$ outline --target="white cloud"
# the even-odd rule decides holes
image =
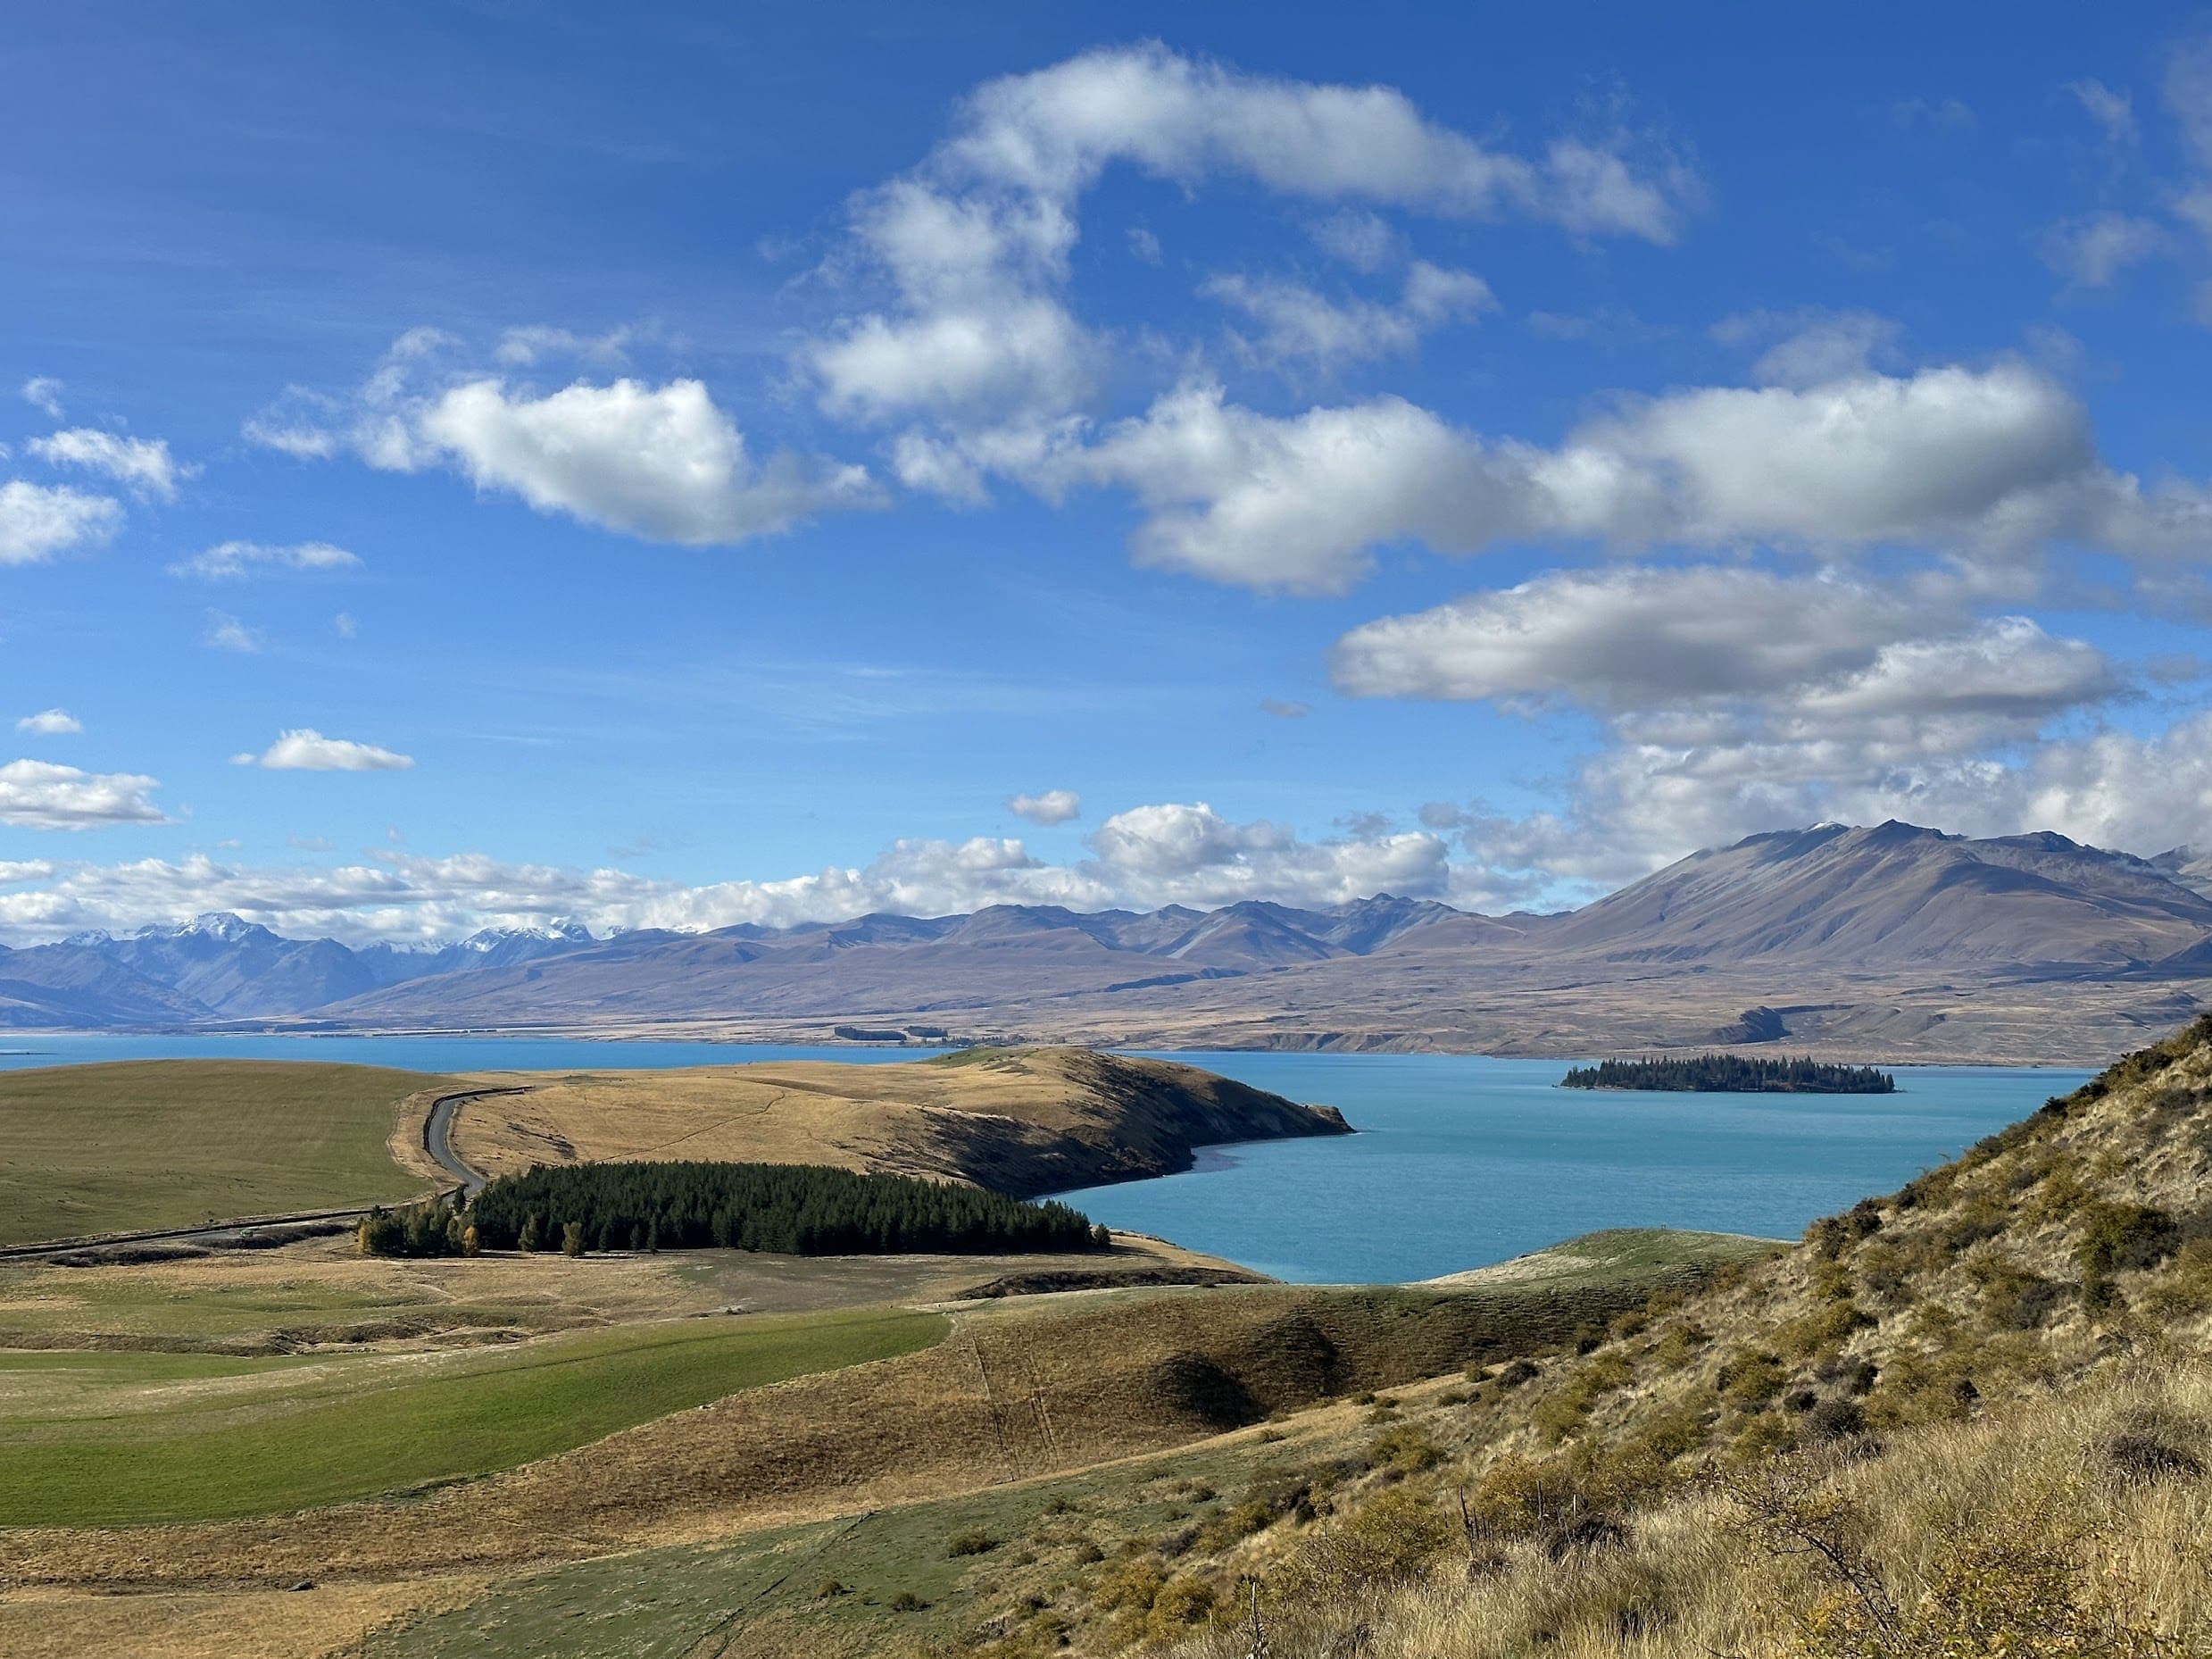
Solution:
[[[1056,789],[1036,795],[1019,794],[1006,800],[1007,809],[1019,816],[1041,826],[1053,826],[1067,822],[1081,815],[1080,797],[1075,791]]]
[[[1459,540],[1459,527],[1493,517],[1478,498],[1493,490],[1478,445],[1426,411],[1394,396],[1276,420],[1227,403],[1218,384],[1192,383],[1160,396],[1144,415],[1109,425],[1092,445],[1053,446],[1021,467],[1031,483],[1051,494],[1079,485],[1117,485],[1133,492],[1150,513],[1132,542],[1140,562],[1254,587],[1310,593],[1342,591],[1365,572],[1374,545],[1408,536],[1444,546]]]
[[[677,379],[657,386],[627,377],[602,385],[581,380],[545,395],[502,378],[459,371],[448,366],[459,343],[438,330],[420,328],[400,337],[362,387],[347,400],[295,388],[245,424],[249,439],[304,459],[326,459],[348,450],[381,470],[412,472],[442,466],[460,471],[482,490],[511,493],[539,512],[565,513],[620,533],[686,545],[722,545],[786,529],[824,510],[875,504],[876,493],[865,469],[779,452],[756,461],[739,429],[698,379]],[[542,331],[507,337],[508,355],[547,347]]]
[[[49,418],[59,421],[64,414],[61,396],[64,388],[62,381],[54,378],[40,376],[29,379],[21,388],[21,396]]]
[[[269,748],[257,756],[248,752],[232,756],[233,764],[257,765],[264,769],[286,771],[356,771],[406,770],[415,765],[412,757],[378,746],[325,736],[313,729],[305,728],[283,730]]]
[[[356,619],[349,613],[338,613],[333,618],[333,629],[341,638],[352,639],[357,636],[358,629]]]
[[[80,735],[84,729],[80,721],[62,708],[51,708],[19,718],[14,724],[19,731],[41,736]]]
[[[1402,538],[1461,554],[1521,539],[1590,540],[1627,550],[1669,545],[1720,548],[1760,542],[1813,550],[1919,545],[1955,554],[2009,556],[2075,541],[2138,557],[2190,556],[2212,547],[2212,491],[2185,481],[2150,488],[2100,462],[2086,411],[2055,379],[2022,363],[1940,367],[1900,376],[1864,371],[1816,386],[1708,387],[1618,403],[1549,449],[1513,438],[1488,440],[1393,396],[1274,417],[1227,402],[1218,384],[1193,380],[1158,398],[1144,414],[1091,430],[1081,421],[919,448],[939,475],[978,490],[987,472],[1012,475],[1052,498],[1085,485],[1127,488],[1148,512],[1132,543],[1139,561],[1259,588],[1342,592],[1366,572],[1376,546]]]
[[[153,777],[126,773],[96,774],[69,766],[21,758],[0,766],[0,822],[29,829],[80,830],[121,824],[166,822],[166,817],[146,797],[159,784]]]
[[[621,870],[506,863],[476,853],[434,858],[381,849],[354,865],[249,867],[196,855],[183,860],[22,866],[18,890],[0,895],[0,929],[21,938],[52,938],[85,928],[127,929],[216,910],[232,911],[292,937],[450,940],[485,926],[519,926],[573,918],[600,931],[636,927],[703,930],[746,922],[771,926],[844,919],[877,911],[927,916],[966,913],[993,904],[1062,905],[1084,912],[1118,905],[1213,904],[1248,898],[1321,905],[1385,891],[1426,897],[1484,890],[1478,871],[1454,877],[1440,835],[1369,830],[1310,843],[1279,824],[1233,822],[1203,804],[1145,806],[1114,815],[1092,838],[1092,855],[1066,866],[1044,863],[1017,838],[899,839],[871,862],[785,879],[684,886]]]
[[[1351,696],[1501,700],[1565,698],[1601,711],[1709,697],[1764,694],[1868,667],[1884,647],[1915,629],[1921,613],[1912,597],[1834,579],[1790,579],[1748,568],[1705,567],[1559,572],[1421,613],[1383,619],[1348,632],[1332,653],[1333,677]]]
[[[1331,256],[1357,270],[1369,273],[1378,271],[1403,258],[1405,243],[1404,234],[1389,221],[1373,212],[1346,209],[1307,222],[1306,229],[1316,246]]]
[[[1188,189],[1214,178],[1241,179],[1305,201],[1479,219],[1513,214],[1553,221],[1575,232],[1671,240],[1698,194],[1695,179],[1664,154],[1615,135],[1601,142],[1561,138],[1534,157],[1492,149],[1430,121],[1393,88],[1335,87],[1253,77],[1152,46],[1089,52],[1044,70],[986,82],[963,101],[950,133],[913,172],[857,196],[851,205],[851,257],[836,272],[842,279],[858,263],[888,282],[893,304],[848,316],[799,354],[830,413],[868,423],[929,416],[970,430],[1009,421],[1045,421],[1077,407],[1091,393],[1109,348],[1062,303],[1080,198],[1109,168],[1122,164]]]
[[[1256,338],[1238,337],[1242,353],[1249,360],[1275,365],[1304,361],[1327,371],[1374,358],[1412,353],[1425,334],[1456,321],[1470,321],[1497,305],[1488,285],[1472,274],[1418,261],[1410,268],[1401,302],[1392,305],[1362,299],[1334,300],[1300,283],[1226,275],[1210,279],[1200,291],[1242,312],[1260,328]]]
[[[2061,221],[2044,233],[2042,254],[2049,267],[2076,288],[2106,288],[2128,268],[2156,257],[2167,247],[2167,231],[2153,221],[2108,212]]]
[[[245,624],[237,616],[217,610],[210,610],[206,614],[203,643],[212,648],[240,654],[256,654],[263,648],[263,638],[258,630]]]
[[[171,574],[214,579],[236,579],[266,570],[326,571],[359,568],[362,561],[348,550],[321,541],[277,546],[232,539],[217,545],[190,558],[170,565]]]
[[[0,483],[0,566],[41,563],[62,552],[103,544],[112,537],[124,520],[122,507],[111,498],[89,495],[67,487],[44,487],[12,479]]]
[[[1013,296],[1002,304],[938,310],[911,319],[888,319],[877,313],[862,317],[811,351],[810,363],[821,381],[824,407],[842,418],[874,423],[924,411],[956,415],[991,415],[1066,407],[1085,396],[1095,367],[1097,346],[1064,309],[1052,300]]]
[[[1162,263],[1162,249],[1158,236],[1149,229],[1140,226],[1132,226],[1127,231],[1127,240],[1132,255],[1143,263],[1157,266]]]
[[[620,326],[601,336],[584,336],[566,329],[545,325],[527,325],[505,329],[494,349],[494,356],[499,363],[518,367],[529,367],[546,358],[567,358],[614,366],[624,364],[634,330]]]
[[[2108,142],[2116,145],[2132,145],[2139,136],[2131,96],[2113,89],[2099,79],[2088,79],[2068,84],[2068,88],[2086,113],[2100,126]]]
[[[1302,719],[1311,713],[1310,705],[1303,702],[1270,697],[1260,698],[1260,706],[1262,712],[1279,719]]]
[[[780,530],[828,506],[861,504],[867,497],[866,474],[859,468],[816,469],[796,457],[780,454],[756,466],[738,430],[697,380],[675,380],[655,388],[626,378],[603,387],[579,383],[539,398],[485,379],[450,388],[422,410],[412,433],[414,444],[454,460],[480,488],[511,491],[540,512],[562,512],[611,530],[686,545],[721,544]],[[417,465],[420,449],[411,447],[401,459]]]
[[[142,496],[170,502],[175,501],[179,482],[197,475],[198,467],[179,463],[173,457],[165,440],[129,438],[95,429],[79,427],[29,440],[26,450],[53,465],[79,468],[112,478]]]
[[[1254,897],[1302,905],[1326,905],[1385,892],[1408,896],[1442,896],[1450,881],[1446,846],[1440,838],[1429,832],[1386,833],[1318,842],[1304,842],[1285,826],[1266,822],[1235,823],[1202,803],[1143,806],[1113,815],[1091,838],[1098,865],[1111,887],[1127,901],[1148,907],[1181,903],[1204,908]]]
[[[1893,320],[1866,311],[1810,307],[1783,311],[1765,310],[1734,313],[1711,327],[1712,338],[1729,346],[1763,348],[1750,368],[1750,379],[1759,385],[1807,388],[1866,375],[1892,361],[1903,330]]]
[[[1259,77],[1187,58],[1156,45],[1092,51],[1043,71],[1010,76],[978,88],[936,158],[940,170],[1060,199],[1071,197],[1117,161],[1185,186],[1219,172],[1244,175],[1277,192],[1326,202],[1392,205],[1451,216],[1491,217],[1510,213],[1551,221],[1575,231],[1671,241],[1696,191],[1693,180],[1664,156],[1638,165],[1617,146],[1558,138],[1534,159],[1494,150],[1426,119],[1404,95],[1390,88],[1335,86]]]

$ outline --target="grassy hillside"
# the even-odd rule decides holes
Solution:
[[[199,1221],[403,1199],[423,1192],[426,1183],[396,1166],[387,1147],[399,1102],[445,1080],[412,1072],[362,1066],[279,1062],[158,1061],[34,1069],[0,1073],[0,1245],[105,1232],[187,1226]]]
[[[994,1551],[969,1590],[979,1612],[932,1651],[1009,1658],[1060,1650],[1241,1659],[1252,1646],[1251,1588],[1276,1659],[1361,1652],[1424,1659],[1486,1655],[1791,1655],[1867,1659],[1926,1655],[2146,1655],[2212,1651],[2212,1020],[2127,1060],[1957,1162],[1811,1229],[1803,1246],[1690,1295],[1669,1292],[1553,1355],[1396,1390],[1362,1421],[1316,1428],[1270,1484],[1258,1457],[1193,1535],[1123,1529],[1098,1570],[1041,1588]]]
[[[0,1465],[0,1526],[90,1526],[198,1520],[290,1510],[511,1468],[639,1423],[769,1383],[911,1352],[941,1341],[950,1323],[938,1314],[881,1309],[727,1321],[674,1321],[553,1336],[509,1348],[450,1354],[254,1359],[138,1353],[0,1353],[0,1397],[10,1447]]]
[[[966,1180],[1019,1197],[1188,1169],[1196,1146],[1348,1132],[1333,1108],[1306,1106],[1191,1066],[1072,1048],[974,1049],[915,1063],[762,1063],[668,1071],[487,1074],[486,1082],[527,1092],[472,1102],[461,1113],[453,1144],[470,1163],[492,1174],[518,1173],[535,1163],[658,1159],[690,1159],[813,1165]]]

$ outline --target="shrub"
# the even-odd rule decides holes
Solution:
[[[888,1605],[893,1612],[911,1613],[926,1610],[930,1604],[911,1590],[902,1589],[894,1596]]]
[[[571,1221],[563,1224],[561,1249],[564,1255],[572,1258],[579,1257],[586,1253],[586,1246],[584,1229],[580,1222]]]
[[[2162,1210],[2144,1205],[2101,1204],[2093,1206],[2084,1214],[2083,1237],[2078,1253],[2083,1302],[2093,1307],[2104,1306],[2115,1298],[2109,1277],[2116,1271],[2150,1267],[2174,1252],[2181,1233],[2173,1217]]]
[[[1532,1360],[1524,1357],[1515,1359],[1505,1365],[1497,1374],[1496,1380],[1500,1387],[1509,1388],[1519,1387],[1541,1374],[1541,1367]]]
[[[1721,1365],[1715,1386],[1724,1398],[1735,1405],[1755,1408],[1763,1405],[1780,1392],[1789,1374],[1779,1357],[1770,1353],[1747,1350],[1737,1353]]]
[[[1826,1398],[1813,1405],[1806,1418],[1807,1428],[1819,1438],[1831,1439],[1854,1437],[1865,1431],[1866,1422],[1863,1409],[1854,1398]]]
[[[1377,1467],[1385,1468],[1401,1476],[1425,1471],[1443,1461],[1443,1452],[1424,1430],[1413,1424],[1400,1423],[1385,1431],[1370,1443],[1367,1453],[1370,1463]]]
[[[813,1593],[814,1598],[818,1600],[828,1600],[849,1594],[849,1587],[835,1578],[822,1580],[816,1587]]]
[[[1374,1587],[1407,1581],[1453,1543],[1459,1532],[1456,1520],[1447,1518],[1428,1496],[1408,1486],[1392,1488],[1350,1514],[1320,1524],[1299,1544],[1272,1588],[1290,1601],[1337,1602]]]
[[[947,1541],[946,1551],[949,1559],[980,1555],[998,1548],[1002,1540],[982,1529],[968,1529],[955,1534]]]
[[[1170,1637],[1205,1621],[1215,1608],[1216,1594],[1205,1580],[1190,1575],[1180,1575],[1168,1580],[1153,1598],[1149,1623],[1155,1636]]]

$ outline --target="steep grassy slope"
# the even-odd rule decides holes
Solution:
[[[2212,1021],[2202,1021],[1901,1190],[1816,1225],[1799,1248],[1689,1296],[1669,1294],[1554,1357],[1471,1371],[1402,1393],[1394,1408],[1313,1448],[1290,1474],[1301,1502],[1265,1504],[1187,1544],[1152,1539],[1125,1553],[1125,1569],[1026,1604],[1010,1571],[993,1625],[975,1624],[946,1651],[998,1655],[1149,1650],[1230,1659],[1251,1648],[1249,1580],[1277,1659],[1362,1652],[1432,1659],[1478,1655],[1804,1655],[2199,1654],[2212,1641]]]
[[[0,1073],[0,1245],[114,1231],[187,1226],[206,1221],[404,1199],[422,1194],[427,1183],[398,1167],[387,1146],[401,1101],[444,1080],[412,1072],[353,1065],[216,1061],[158,1061],[34,1069]]]
[[[533,1163],[608,1159],[677,1158],[821,1164],[886,1173],[951,1177],[1020,1196],[1185,1170],[1200,1145],[1347,1133],[1343,1118],[1190,1066],[1077,1049],[973,1049],[910,1065],[767,1063],[673,1071],[486,1074],[486,1085],[527,1090],[471,1102],[461,1111],[454,1145],[469,1163],[493,1174],[517,1172]]]

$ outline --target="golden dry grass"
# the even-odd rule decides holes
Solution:
[[[765,1063],[653,1071],[478,1074],[482,1086],[528,1091],[473,1100],[459,1110],[453,1137],[456,1152],[487,1174],[516,1173],[535,1164],[601,1160],[689,1159],[802,1163],[966,1180],[1022,1195],[1185,1168],[1191,1146],[1312,1131],[1326,1127],[1289,1103],[1188,1066],[1068,1048],[979,1052],[916,1063]]]
[[[290,1659],[336,1653],[351,1646],[364,1631],[407,1613],[428,1612],[460,1603],[482,1587],[479,1580],[444,1580],[426,1581],[318,1585],[310,1589],[211,1590],[138,1595],[46,1589],[0,1592],[0,1651],[13,1659],[82,1659],[94,1655],[129,1655],[131,1659]]]
[[[1874,1457],[1814,1459],[1732,1482],[1754,1492],[1750,1507],[1722,1488],[1699,1488],[1642,1513],[1619,1546],[1554,1551],[1534,1540],[1484,1553],[1476,1571],[1456,1543],[1408,1584],[1360,1586],[1329,1609],[1262,1604],[1276,1659],[1320,1659],[1357,1627],[1368,1652],[1404,1659],[1459,1659],[1542,1653],[1555,1659],[1878,1658],[1882,1655],[2201,1655],[2212,1632],[2212,1483],[2200,1475],[2144,1480],[2116,1472],[2109,1451],[2116,1438],[2152,1422],[2173,1446],[2212,1468],[2212,1368],[2141,1366],[1966,1423],[1917,1430]],[[1169,1646],[1183,1659],[1244,1659],[1246,1631],[1223,1628]],[[1778,1532],[1758,1511],[1777,1491],[1796,1518],[1817,1518],[1806,1538]],[[1842,1569],[1806,1542],[1814,1534],[1840,1546]]]

